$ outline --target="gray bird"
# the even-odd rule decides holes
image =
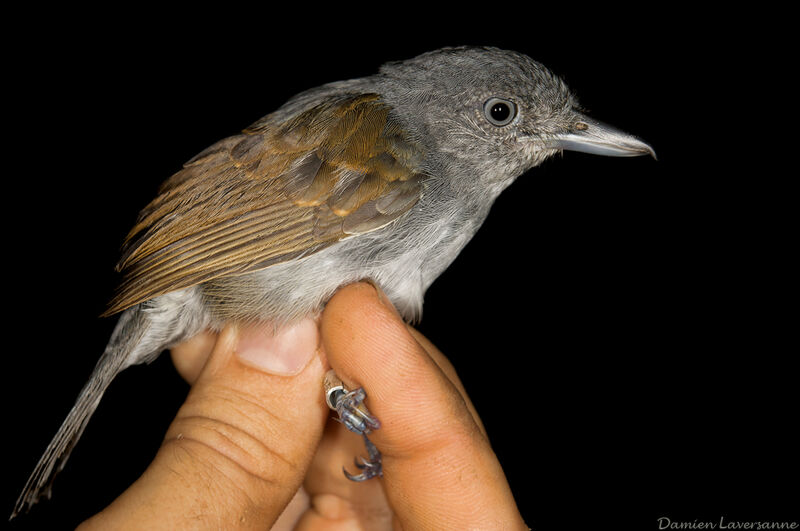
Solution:
[[[341,285],[368,278],[380,287],[409,322],[420,316],[424,293],[479,229],[496,197],[520,175],[562,149],[614,156],[655,155],[646,143],[585,116],[565,84],[542,65],[519,53],[484,47],[461,47],[436,50],[409,60],[385,64],[374,76],[331,83],[303,92],[235,136],[225,138],[195,156],[162,185],[156,198],[145,207],[127,238],[118,267],[124,277],[106,315],[121,313],[117,326],[87,385],[32,473],[15,506],[12,517],[49,494],[54,475],[61,470],[110,382],[123,368],[154,360],[163,350],[207,329],[219,331],[226,322],[273,322],[277,327],[317,313]],[[366,470],[379,469],[379,455],[371,448]],[[351,413],[357,417],[363,394],[355,393]]]

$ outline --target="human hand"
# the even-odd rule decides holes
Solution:
[[[376,529],[397,527],[415,529],[526,529],[504,476],[481,423],[450,363],[426,338],[405,324],[385,297],[366,283],[345,287],[330,300],[317,324],[310,319],[273,336],[272,329],[228,327],[218,335],[204,334],[172,350],[175,367],[194,386],[167,432],[163,446],[143,476],[102,512],[82,524],[82,529],[117,527],[178,528],[222,527],[308,529]],[[342,473],[342,464],[350,470],[354,456],[364,454],[363,440],[332,419],[323,399],[322,378],[331,366],[350,389],[364,387],[368,394],[366,404],[383,425],[369,436],[383,454],[384,478],[360,483],[349,482]]]

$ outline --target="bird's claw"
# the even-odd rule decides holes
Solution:
[[[363,436],[369,459],[355,458],[355,466],[363,472],[354,476],[343,468],[344,476],[353,481],[364,481],[377,476],[382,476],[381,453],[369,439],[366,434],[381,427],[378,419],[369,413],[363,403],[366,393],[362,387],[349,392],[332,370],[326,374],[324,383],[327,403],[330,408],[337,412],[338,419],[348,430]]]
[[[379,451],[371,441],[367,438],[366,434],[362,434],[369,456],[368,460],[361,457],[355,457],[354,462],[355,466],[363,472],[356,475],[350,474],[347,470],[343,468],[343,472],[346,477],[353,481],[364,481],[377,476],[382,476],[382,472],[381,455]]]

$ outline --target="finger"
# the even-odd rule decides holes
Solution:
[[[195,336],[175,346],[170,349],[170,356],[177,371],[181,376],[185,380],[191,385],[196,381],[200,374],[216,343],[217,338],[217,334],[207,331]]]
[[[328,525],[334,522],[342,526],[348,524],[360,528],[391,528],[393,514],[385,495],[382,484],[377,481],[358,483],[348,480],[342,472],[342,465],[351,463],[355,455],[363,455],[364,447],[362,439],[355,437],[340,422],[329,422],[304,484],[310,503],[309,510],[304,513],[298,529],[316,529],[322,525]],[[474,420],[485,436],[485,430],[452,364],[432,343],[413,327],[408,326],[409,331],[461,394]]]
[[[479,424],[457,387],[416,339],[393,308],[382,300],[371,285],[357,284],[343,289],[326,305],[321,324],[322,341],[330,364],[348,385],[364,387],[368,394],[366,405],[382,422],[382,427],[369,436],[383,453],[384,485],[387,497],[403,528],[494,528],[501,524],[505,527],[527,529],[520,517],[503,472]]]
[[[410,333],[436,364],[452,384],[458,391],[465,403],[474,421],[484,436],[487,436],[485,428],[474,406],[465,389],[463,384],[458,376],[454,367],[447,357],[423,335],[417,330],[409,325],[407,326]],[[392,304],[386,300],[384,295],[381,300],[386,304]],[[379,293],[379,296],[383,294]]]
[[[270,529],[270,531],[297,531],[297,524],[301,519],[309,510],[310,501],[307,492],[301,487],[289,503],[273,526]]]
[[[347,430],[341,423],[331,419],[326,426],[322,441],[318,447],[304,483],[304,487],[309,496],[310,508],[303,516],[297,529],[318,529],[335,523],[342,529],[382,529],[391,527],[392,513],[383,490],[382,484],[378,481],[354,482],[347,479],[343,473],[343,467],[355,473],[354,456],[366,455],[363,440]]]
[[[322,433],[328,411],[323,402],[321,384],[327,366],[318,345],[318,330],[315,321],[308,320],[276,332],[270,327],[227,328],[220,333],[209,358],[167,433],[163,444],[152,464],[138,481],[109,507],[93,519],[99,528],[108,528],[121,521],[136,521],[138,526],[175,529],[205,527],[228,528],[232,521],[237,527],[265,529],[272,525],[300,487]]]
[[[347,525],[357,528],[376,529],[391,528],[393,515],[385,495],[382,484],[378,481],[359,483],[348,480],[342,472],[342,463],[351,468],[354,456],[364,455],[364,444],[362,438],[354,437],[340,422],[329,422],[304,484],[310,504],[309,510],[305,511],[297,529],[315,529],[335,523],[343,528]],[[483,432],[483,426],[451,363],[430,341],[409,325],[409,331],[463,396],[471,413]]]

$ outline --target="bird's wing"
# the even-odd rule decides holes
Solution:
[[[113,314],[153,297],[222,276],[238,275],[318,251],[345,237],[378,229],[408,211],[420,198],[423,176],[417,172],[423,154],[392,118],[386,105],[375,94],[364,94],[325,101],[280,124],[269,116],[237,135],[224,139],[197,155],[162,185],[158,195],[142,212],[128,236],[117,269],[123,272],[122,282],[105,315]]]

